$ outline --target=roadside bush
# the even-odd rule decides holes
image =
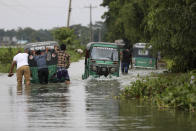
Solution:
[[[83,57],[83,54],[80,54],[74,51],[75,50],[69,50],[68,48],[67,52],[69,53],[71,62],[75,62],[79,60]]]
[[[158,75],[155,77],[147,77],[136,81],[131,84],[131,86],[127,86],[122,92],[120,96],[120,98],[130,99],[133,98],[142,98],[145,100],[150,100],[154,103],[160,108],[172,108],[181,109],[189,111],[195,111],[196,107],[196,81],[194,77],[193,73],[179,74],[164,74]],[[192,75],[192,79],[191,81],[191,77]]]
[[[18,51],[23,50],[20,48],[0,48],[0,72],[4,72],[4,73],[9,71],[11,64],[11,63],[13,59],[14,55],[16,55]]]

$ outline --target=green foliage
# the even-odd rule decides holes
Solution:
[[[22,51],[24,49],[20,48],[0,48],[0,72],[5,73],[9,72],[13,58],[17,53],[18,51]],[[71,56],[70,60],[72,61],[70,62],[75,62],[82,58],[83,56],[83,54],[80,54],[76,52],[73,50],[68,50],[69,55]]]
[[[87,44],[89,41],[89,28],[81,25],[80,24],[78,25],[73,25],[69,27],[73,30],[74,30],[74,34],[76,35],[78,40],[79,40],[80,44],[83,45]]]
[[[196,32],[195,28],[196,12],[192,10],[194,9],[192,8],[196,8],[196,2],[190,1],[189,1],[187,5],[187,1],[181,1],[175,0],[173,1],[169,0],[155,1],[151,0],[150,4],[151,8],[149,12],[147,17],[148,21],[147,25],[147,29],[150,33],[151,37],[150,42],[156,50],[160,50],[163,55],[173,60],[175,64],[172,68],[172,71],[177,72],[181,71],[185,71],[191,68],[195,68],[194,61],[195,63],[196,57],[196,56],[194,52],[196,51],[196,47],[195,45],[196,39],[194,35]]]
[[[11,67],[11,63],[9,64],[0,64],[0,72],[3,73],[8,73]],[[15,69],[14,68],[14,70],[15,70]]]
[[[152,78],[148,77],[136,81],[131,84],[133,85],[125,87],[121,94],[121,98],[127,98],[125,99],[136,98],[143,98],[146,100],[152,100],[152,102],[156,104],[159,108],[168,107],[192,111],[196,111],[196,81],[195,77],[192,84],[191,81],[191,76],[195,75],[196,77],[196,74],[186,73],[188,74],[170,74],[164,75],[162,74]]]
[[[137,42],[140,42],[140,40],[144,40],[144,36],[145,34],[144,30],[146,21],[145,22],[145,18],[147,11],[148,8],[146,0],[139,0],[141,1],[135,0],[130,0],[132,1],[126,0],[114,0],[110,1],[104,0],[102,5],[105,6],[106,6],[110,9],[102,16],[107,20],[105,21],[108,29],[107,37],[109,41],[113,41],[117,39],[123,39],[126,43],[131,45]]]
[[[96,23],[92,25],[93,31],[93,41],[95,42],[102,41],[106,41],[106,36],[107,28],[105,24],[105,23],[99,21],[97,22]]]
[[[52,34],[51,34],[50,30],[45,30],[41,29],[39,30],[35,30],[31,28],[27,27],[28,28],[19,28],[16,30],[6,30],[6,31],[2,29],[0,29],[0,37],[6,36],[11,38],[12,37],[17,36],[15,37],[19,40],[27,40],[29,42],[33,42],[48,41],[53,40]],[[1,38],[0,41],[1,43]]]
[[[160,1],[154,0],[117,0],[104,0],[102,6],[108,7],[108,11],[102,16],[106,19],[106,23],[108,30],[107,37],[109,41],[113,41],[117,39],[121,39],[125,40],[126,44],[132,45],[137,42],[146,42],[151,44],[153,48],[154,52],[160,51],[162,55],[168,59],[172,60],[174,64],[172,66],[171,71],[176,72],[184,72],[196,68],[196,65],[193,63],[196,63],[196,36],[195,38],[196,30],[196,2],[193,0],[158,0]]]
[[[84,55],[82,54],[80,54],[72,50],[68,50],[68,55],[69,53],[71,62],[76,62],[81,59]]]
[[[54,28],[50,30],[46,30],[42,29],[38,30],[35,30],[31,28],[27,27],[28,28],[19,28],[16,30],[8,30],[0,29],[0,43],[2,43],[7,44],[5,43],[4,43],[2,38],[6,36],[7,37],[11,37],[9,38],[15,37],[19,40],[28,40],[29,44],[30,42],[34,42],[49,41],[54,40],[53,35],[54,31],[59,28]],[[80,43],[81,45],[85,45],[89,42],[90,34],[89,26],[83,26],[79,24],[78,25],[74,25],[70,26],[70,30],[71,28],[74,32],[76,38]],[[105,34],[107,30],[105,23],[101,22],[102,21],[97,21],[96,23],[92,25],[93,31],[93,41],[99,41],[99,36],[101,36],[102,41],[105,41]],[[16,44],[14,43],[8,43],[11,44]]]
[[[56,41],[59,41],[57,42],[61,45],[62,44],[66,44],[69,48],[74,49],[79,46],[79,41],[77,39],[76,35],[74,34],[74,30],[70,29],[71,28],[61,27],[63,28],[58,28],[53,31],[53,34]]]
[[[7,64],[7,63],[11,63],[12,62],[13,56],[17,54],[17,52],[23,50],[20,48],[0,48],[0,63]]]
[[[14,55],[16,55],[18,51],[20,51],[23,49],[21,48],[0,48],[0,72],[8,72],[10,68]]]

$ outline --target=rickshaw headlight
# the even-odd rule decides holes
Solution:
[[[93,72],[94,71],[98,70],[97,69],[97,68],[94,64],[92,67]]]
[[[114,73],[116,70],[117,69],[113,67],[110,69],[111,73]]]

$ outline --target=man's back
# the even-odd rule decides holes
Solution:
[[[17,65],[17,69],[24,65],[28,65],[28,54],[26,53],[18,53],[15,57],[14,55],[13,61],[16,61]]]
[[[39,69],[44,68],[48,68],[46,62],[46,60],[47,54],[44,54],[40,55],[34,57],[36,58],[34,58],[37,63],[38,70]]]
[[[69,58],[70,56],[64,51],[57,51],[58,57],[58,62],[57,66],[60,67],[67,67],[69,64]]]
[[[125,50],[123,50],[122,56],[123,54],[122,58],[122,62],[127,62],[125,63],[130,62],[130,59],[131,55],[129,50],[127,49]]]

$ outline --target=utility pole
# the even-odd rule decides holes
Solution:
[[[93,40],[93,36],[92,23],[92,10],[93,8],[98,8],[94,6],[94,7],[90,4],[90,6],[84,8],[89,8],[90,10],[90,42],[94,41]]]
[[[67,28],[69,28],[70,21],[71,9],[71,4],[72,0],[69,0],[69,4],[68,15],[67,24]]]
[[[99,30],[99,42],[103,41],[100,39],[102,39],[101,36],[102,35],[101,32],[102,31],[100,27]]]

